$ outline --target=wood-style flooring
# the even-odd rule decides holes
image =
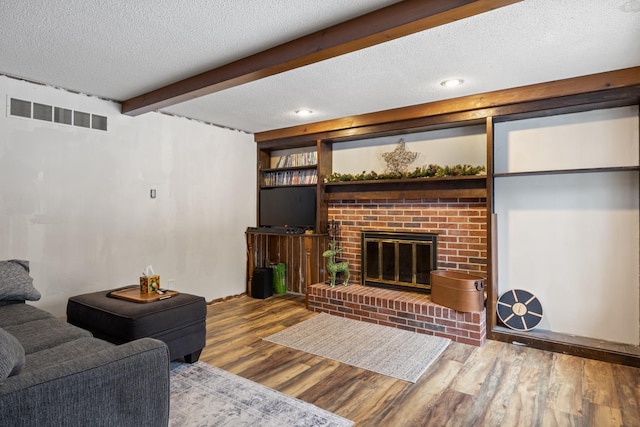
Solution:
[[[489,340],[482,348],[452,342],[440,358],[413,384],[264,341],[262,338],[316,315],[306,310],[303,298],[291,295],[281,295],[262,300],[243,297],[208,306],[207,327],[207,343],[200,360],[300,399],[354,421],[359,426],[640,426],[640,369],[539,350]]]

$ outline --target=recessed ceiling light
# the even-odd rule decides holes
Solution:
[[[313,111],[305,109],[300,109],[302,110],[297,110],[296,109],[295,114],[301,117],[305,117],[310,115],[313,114]]]
[[[458,86],[464,83],[464,80],[460,79],[449,79],[442,81],[440,84],[444,87],[445,87],[449,88]]]

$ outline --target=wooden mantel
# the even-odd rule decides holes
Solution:
[[[324,184],[326,201],[353,200],[380,199],[407,199],[448,197],[471,198],[485,198],[487,194],[487,175],[472,176],[443,177],[362,181],[332,182]]]

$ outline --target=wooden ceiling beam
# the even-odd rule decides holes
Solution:
[[[255,54],[124,101],[121,109],[122,113],[133,116],[156,110],[216,92],[365,48],[502,7],[518,2],[523,0],[405,0],[400,2]]]

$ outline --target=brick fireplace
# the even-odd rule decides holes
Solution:
[[[486,339],[486,312],[463,313],[432,303],[428,294],[400,291],[361,286],[361,256],[362,230],[371,230],[410,233],[432,233],[437,235],[437,268],[457,270],[486,276],[487,252],[486,200],[482,198],[440,198],[436,199],[360,200],[345,200],[329,203],[328,217],[340,224],[339,244],[344,249],[340,259],[349,261],[352,286],[331,288],[323,284],[312,285],[309,290],[309,309],[423,333],[447,337],[455,341],[475,345],[482,345]]]
[[[357,200],[347,200],[329,204],[328,217],[340,223],[340,244],[344,249],[341,257],[350,263],[351,271],[351,282],[360,283],[361,260],[360,256],[361,230],[373,230],[407,232],[423,232],[438,234],[438,269],[454,269],[474,274],[486,274],[487,251],[486,200],[482,198],[465,199],[459,198],[441,199]]]

